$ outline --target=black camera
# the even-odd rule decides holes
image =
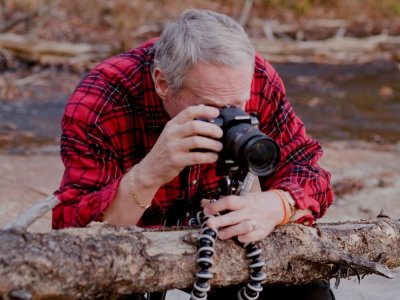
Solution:
[[[235,106],[228,106],[221,109],[218,117],[212,120],[200,119],[217,125],[223,130],[223,137],[219,140],[223,143],[223,148],[219,154],[216,171],[218,176],[230,175],[231,170],[242,168],[245,172],[249,171],[258,176],[266,176],[272,173],[276,167],[280,159],[280,149],[277,143],[258,129],[258,120],[256,116],[249,115],[241,109]]]

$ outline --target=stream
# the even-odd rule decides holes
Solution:
[[[296,112],[304,122],[311,136],[320,140],[350,140],[355,139],[385,143],[396,143],[400,141],[400,66],[387,62],[378,62],[364,65],[294,64],[273,64],[283,79],[288,97]],[[14,101],[0,99],[0,153],[25,154],[38,149],[58,149],[58,141],[60,133],[60,121],[65,104],[76,82],[73,82],[68,90],[60,88],[57,84],[32,85],[25,88],[33,90],[26,99]],[[50,81],[58,79],[52,75]]]

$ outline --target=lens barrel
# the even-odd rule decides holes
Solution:
[[[247,169],[254,174],[258,176],[265,176],[269,175],[273,172],[279,161],[280,157],[280,151],[279,147],[275,141],[250,124],[248,123],[239,123],[227,129],[227,130],[223,138],[224,150],[225,154],[228,156],[239,165]]]

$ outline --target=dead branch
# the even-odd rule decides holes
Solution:
[[[400,37],[396,36],[380,35],[363,38],[359,38],[343,37],[344,32],[337,33],[336,37],[330,39],[318,41],[295,41],[288,38],[275,38],[271,23],[267,22],[264,25],[264,32],[268,39],[257,39],[253,40],[254,47],[269,60],[273,62],[328,63],[338,64],[345,63],[365,63],[374,61],[378,59],[386,59],[400,61]],[[109,56],[112,51],[111,45],[99,45],[77,44],[63,42],[34,39],[30,39],[29,36],[25,36],[10,34],[0,34],[0,49],[5,52],[17,58],[43,64],[64,64],[71,65],[78,64],[90,66],[94,63]],[[279,35],[282,37],[284,33]]]
[[[323,62],[330,63],[366,63],[379,59],[400,60],[400,36],[389,36],[385,34],[363,38],[343,37],[343,33],[339,33],[336,37],[329,39],[317,41],[294,41],[278,39],[273,39],[273,31],[270,23],[264,23],[264,31],[269,40],[255,39],[253,42],[255,48],[269,60],[275,62],[280,62],[319,63]]]
[[[110,55],[111,51],[111,47],[108,45],[99,45],[77,44],[65,42],[34,39],[27,36],[12,34],[0,34],[0,48],[4,49],[15,57],[34,62],[45,64],[69,64],[75,60],[81,62],[86,59],[88,62],[102,59]]]
[[[141,293],[176,288],[189,288],[195,279],[193,274],[198,270],[196,263],[196,244],[199,230],[189,229],[166,231],[143,230],[136,227],[121,228],[99,223],[95,223],[87,228],[81,229],[68,229],[42,234],[36,234],[16,230],[0,231],[0,295],[5,299],[11,299],[10,295],[23,294],[36,299],[92,299],[99,296],[111,297],[134,292]],[[263,241],[258,244],[263,250],[262,258],[267,262],[264,270],[267,274],[266,283],[285,283],[296,284],[341,276],[374,273],[391,278],[393,275],[389,268],[394,268],[400,265],[400,222],[385,218],[379,218],[374,220],[340,223],[322,224],[312,227],[295,224],[291,224],[277,229]],[[215,264],[211,271],[215,274],[210,283],[214,286],[221,286],[245,282],[248,277],[248,263],[245,257],[244,249],[233,240],[223,241],[218,240],[216,244]]]
[[[243,7],[239,20],[239,24],[244,27],[246,24],[250,15],[251,10],[253,5],[253,0],[246,0]]]
[[[32,206],[22,214],[7,224],[4,228],[4,230],[13,229],[26,229],[38,219],[43,216],[46,212],[50,210],[60,202],[60,201],[55,195],[51,195]]]

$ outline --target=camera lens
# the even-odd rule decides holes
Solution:
[[[279,161],[280,157],[280,150],[276,142],[250,124],[246,123],[240,123],[228,129],[223,142],[225,150],[234,161],[254,174],[258,176],[266,176],[272,173]]]
[[[271,174],[275,168],[279,161],[279,149],[276,143],[272,140],[265,136],[257,136],[252,139],[248,141],[244,148],[242,152],[244,157],[247,162],[249,170],[256,175],[261,176],[265,176]]]

